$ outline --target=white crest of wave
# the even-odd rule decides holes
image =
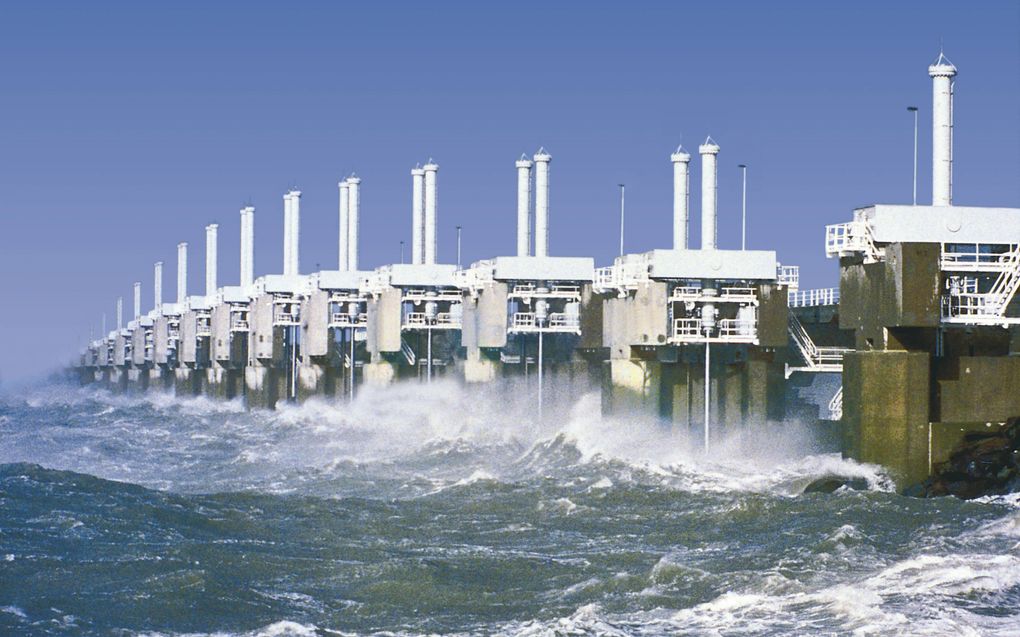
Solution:
[[[427,384],[404,382],[385,387],[362,387],[353,403],[318,397],[300,404],[282,404],[277,411],[245,411],[242,402],[151,392],[139,395],[117,395],[93,389],[44,388],[30,395],[26,403],[33,409],[70,406],[91,413],[84,423],[94,436],[85,449],[79,436],[72,441],[84,452],[72,469],[169,488],[182,482],[196,489],[205,479],[197,473],[216,474],[225,466],[235,467],[222,474],[224,483],[208,483],[209,489],[233,489],[242,481],[247,489],[272,476],[273,490],[301,488],[290,475],[302,472],[387,463],[428,480],[440,477],[439,487],[525,475],[545,475],[553,466],[610,465],[614,469],[599,472],[612,486],[630,480],[651,481],[668,488],[710,492],[763,491],[797,496],[812,479],[828,475],[865,479],[871,488],[890,489],[891,484],[879,468],[816,453],[807,427],[796,424],[767,425],[714,434],[711,453],[702,451],[701,433],[643,416],[602,416],[598,392],[575,385],[549,383],[544,418],[537,418],[534,389],[522,381],[507,380],[481,385],[463,385],[448,379]],[[116,458],[101,457],[107,448],[120,449]],[[194,463],[197,456],[205,458],[203,466]],[[36,461],[15,455],[14,460]]]

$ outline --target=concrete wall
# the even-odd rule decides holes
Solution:
[[[928,444],[930,368],[930,355],[926,352],[882,351],[858,352],[850,352],[844,357],[843,392],[844,455],[860,461],[881,464],[888,468],[901,488],[919,482],[928,476]]]

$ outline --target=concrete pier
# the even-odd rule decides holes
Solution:
[[[706,348],[710,348],[709,359],[708,418],[712,437],[737,428],[783,419],[786,413],[784,380],[788,345],[788,286],[781,278],[774,252],[673,250],[620,257],[612,267],[600,270],[596,276],[596,290],[603,295],[603,336],[608,355],[603,378],[603,408],[608,413],[641,412],[673,422],[677,426],[701,431],[705,429]]]

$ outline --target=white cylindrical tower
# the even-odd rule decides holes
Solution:
[[[717,158],[720,148],[709,136],[704,143],[698,148],[702,159],[702,184],[701,188],[702,208],[702,219],[701,223],[702,237],[701,245],[703,250],[714,250],[717,246]]]
[[[300,241],[300,205],[301,191],[294,190],[289,193],[291,200],[291,237],[290,256],[291,260],[290,273],[297,276],[300,272],[300,251],[299,247]]]
[[[187,297],[187,242],[182,242],[177,245],[178,250],[177,259],[177,304],[183,304]]]
[[[353,271],[357,271],[359,267],[359,242],[360,220],[360,187],[361,179],[352,175],[347,180],[349,188],[348,243],[348,270]]]
[[[548,256],[548,226],[549,204],[549,172],[551,156],[541,147],[533,157],[535,164],[535,227],[534,252],[535,256],[543,257]]]
[[[156,262],[154,265],[154,308],[158,314],[161,310],[163,301],[162,296],[162,282],[163,274],[162,270],[163,266],[163,262]]]
[[[290,274],[292,238],[292,210],[290,192],[283,195],[284,209],[283,257],[282,272],[285,276]]]
[[[670,157],[673,167],[673,249],[678,250],[688,250],[689,242],[689,167],[690,155],[679,147]]]
[[[119,332],[123,327],[123,298],[118,296],[116,304],[116,317],[117,331]]]
[[[141,318],[141,282],[134,282],[134,299],[133,316],[136,321]]]
[[[437,173],[439,166],[431,161],[423,167],[424,173],[424,217],[423,246],[423,263],[428,264],[435,264],[437,255]]]
[[[349,248],[348,244],[349,230],[349,185],[346,180],[338,182],[339,194],[339,222],[338,245],[338,269],[345,272],[348,268],[349,258]]]
[[[241,252],[240,285],[245,288],[249,287],[253,284],[254,276],[254,216],[255,208],[250,206],[241,210]]]
[[[956,68],[941,52],[936,62],[929,67],[928,71],[933,83],[932,196],[932,206],[952,206],[952,153],[953,121],[953,79],[957,72]]]
[[[425,170],[417,167],[411,170],[412,180],[412,264],[420,264],[424,262],[424,188]]]
[[[531,248],[531,228],[530,224],[531,190],[531,171],[533,163],[522,155],[515,165],[517,169],[517,256],[529,256]]]
[[[217,248],[217,244],[218,224],[208,224],[206,228],[206,290],[205,294],[210,297],[215,295],[217,287],[217,265],[218,261]]]

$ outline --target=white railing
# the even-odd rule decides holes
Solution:
[[[756,293],[754,288],[749,286],[728,286],[721,288],[718,296],[718,300],[726,302],[734,302],[749,303],[756,302],[757,298]]]
[[[553,284],[543,290],[539,288],[533,283],[517,283],[508,296],[511,298],[520,298],[524,299],[537,298],[551,298],[580,300],[580,286],[576,284]]]
[[[281,306],[274,307],[273,320],[274,325],[276,326],[299,325],[299,311],[295,310],[287,311]]]
[[[451,329],[457,329],[461,327],[460,317],[447,312],[441,312],[436,314],[434,320],[430,321],[428,315],[422,312],[413,312],[405,315],[403,326],[406,329],[428,328]]]
[[[362,326],[367,325],[367,314],[361,313],[353,316],[345,312],[334,312],[331,316],[330,327],[341,327]]]
[[[648,280],[648,260],[643,259],[624,263],[618,263],[611,266],[596,269],[593,287],[595,291],[601,293],[631,289]]]
[[[460,290],[456,289],[429,290],[418,288],[412,288],[405,291],[402,298],[403,301],[415,302],[428,301],[442,301],[457,302],[461,301],[462,297]]]
[[[1020,246],[1011,252],[996,255],[995,266],[999,273],[988,292],[977,292],[977,280],[966,277],[959,280],[955,286],[951,283],[949,292],[942,297],[941,312],[943,322],[965,324],[1020,324],[1020,318],[1004,316],[1020,286]]]
[[[942,271],[953,272],[1003,272],[1008,271],[1012,268],[1020,250],[1020,246],[1015,244],[967,244],[965,249],[948,250],[946,244],[942,244],[940,267]],[[998,252],[991,252],[990,249],[995,248],[1001,249],[1003,245],[1007,245],[1007,250]],[[985,245],[987,249],[981,249]],[[958,244],[953,244],[960,248]]]
[[[540,324],[535,313],[531,312],[517,312],[512,315],[509,328],[514,332],[570,332],[577,333],[580,329],[580,318],[577,314],[557,312],[549,313],[546,321]]]
[[[788,305],[793,308],[802,307],[811,307],[827,305],[838,305],[839,301],[839,288],[827,288],[804,290],[793,292],[788,295]]]
[[[792,292],[799,288],[799,266],[784,266],[780,264],[777,267],[777,280],[779,284],[787,286]]]
[[[868,224],[866,220],[856,220],[850,222],[826,226],[826,256],[831,257],[841,257],[859,253],[864,255],[866,260],[870,262],[879,261],[884,253],[876,246]]]
[[[737,318],[733,319],[721,319],[717,321],[714,334],[705,334],[702,319],[698,318],[679,318],[674,320],[672,342],[715,342],[738,343],[753,343],[757,341],[756,322]]]
[[[459,270],[454,273],[454,280],[457,286],[470,291],[476,291],[494,280],[495,263],[490,260],[484,260],[477,263],[465,270]]]

